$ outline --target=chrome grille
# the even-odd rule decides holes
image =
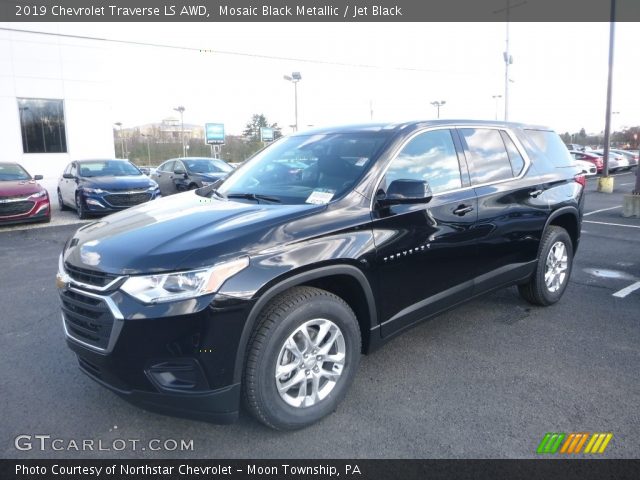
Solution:
[[[72,266],[68,263],[65,263],[64,268],[66,273],[75,281],[86,285],[90,285],[98,287],[103,287],[114,281],[119,276],[98,271],[85,269]]]
[[[28,212],[32,209],[34,205],[34,201],[13,201],[8,203],[4,203],[0,202],[0,216],[10,216],[23,214]]]
[[[151,197],[151,194],[147,192],[141,192],[137,193],[108,194],[104,196],[104,200],[113,206],[118,207],[127,207],[137,205],[149,201]]]
[[[107,304],[104,300],[92,296],[88,296],[76,291],[67,289],[60,292],[64,322],[66,331],[69,336],[83,343],[105,350],[107,349],[115,320]]]

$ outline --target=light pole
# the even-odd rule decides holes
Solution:
[[[121,122],[117,122],[113,124],[116,125],[119,129],[119,134],[121,142],[122,157],[124,160],[125,156],[125,152],[124,139],[122,132],[122,124]]]
[[[150,142],[149,137],[151,136],[146,134],[142,134],[140,135],[146,139],[148,156],[148,165],[151,166],[150,153]]]
[[[524,0],[516,4],[511,4],[511,0],[506,0],[506,7],[502,9],[496,10],[492,13],[496,14],[502,12],[506,12],[506,33],[505,50],[503,53],[503,57],[505,64],[504,106],[505,110],[504,120],[508,122],[509,100],[509,67],[513,62],[513,58],[510,54],[509,47],[509,28],[510,10],[523,5],[527,3],[527,0]]]
[[[282,76],[284,79],[293,83],[294,87],[294,98],[295,120],[295,128],[294,132],[298,130],[298,111],[297,88],[297,83],[302,79],[300,72],[292,72],[291,76],[287,75]]]
[[[440,116],[440,107],[446,104],[446,101],[442,100],[443,101],[434,101],[430,104],[437,108],[437,117],[439,120]]]
[[[603,152],[604,162],[602,173],[602,177],[598,179],[598,192],[612,193],[613,189],[613,177],[609,177],[610,134],[611,126],[611,118],[612,84],[614,57],[615,23],[616,0],[611,0],[610,13],[609,57],[608,64],[608,78],[606,104],[606,111]]]
[[[498,120],[498,115],[499,99],[502,98],[502,95],[493,95],[492,97],[495,101],[495,120]]]
[[[184,138],[184,119],[183,115],[185,110],[185,106],[179,106],[173,109],[176,111],[180,113],[181,119],[181,134],[182,154],[183,158],[186,157],[186,152]]]

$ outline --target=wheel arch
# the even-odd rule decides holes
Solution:
[[[561,227],[565,229],[569,235],[572,241],[574,255],[578,248],[580,237],[580,215],[578,209],[572,206],[566,206],[558,209],[551,213],[546,222],[543,232],[546,231],[548,227],[552,225]]]
[[[351,265],[330,265],[287,276],[265,290],[251,308],[243,329],[236,354],[233,377],[234,383],[240,383],[249,340],[254,329],[261,311],[277,295],[296,286],[312,286],[323,289],[335,294],[345,300],[354,311],[361,330],[364,352],[368,349],[371,329],[377,322],[377,313],[374,295],[371,287],[364,273],[356,267]]]

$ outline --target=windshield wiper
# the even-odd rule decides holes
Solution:
[[[273,203],[281,203],[281,200],[275,197],[260,194],[250,193],[230,193],[226,194],[227,198],[240,198],[258,201],[262,200]]]

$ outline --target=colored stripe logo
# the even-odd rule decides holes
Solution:
[[[614,435],[611,433],[592,433],[587,432],[573,433],[557,433],[551,432],[545,434],[537,449],[537,454],[554,454],[558,453],[565,454],[577,454],[581,453],[590,454],[603,454]]]

